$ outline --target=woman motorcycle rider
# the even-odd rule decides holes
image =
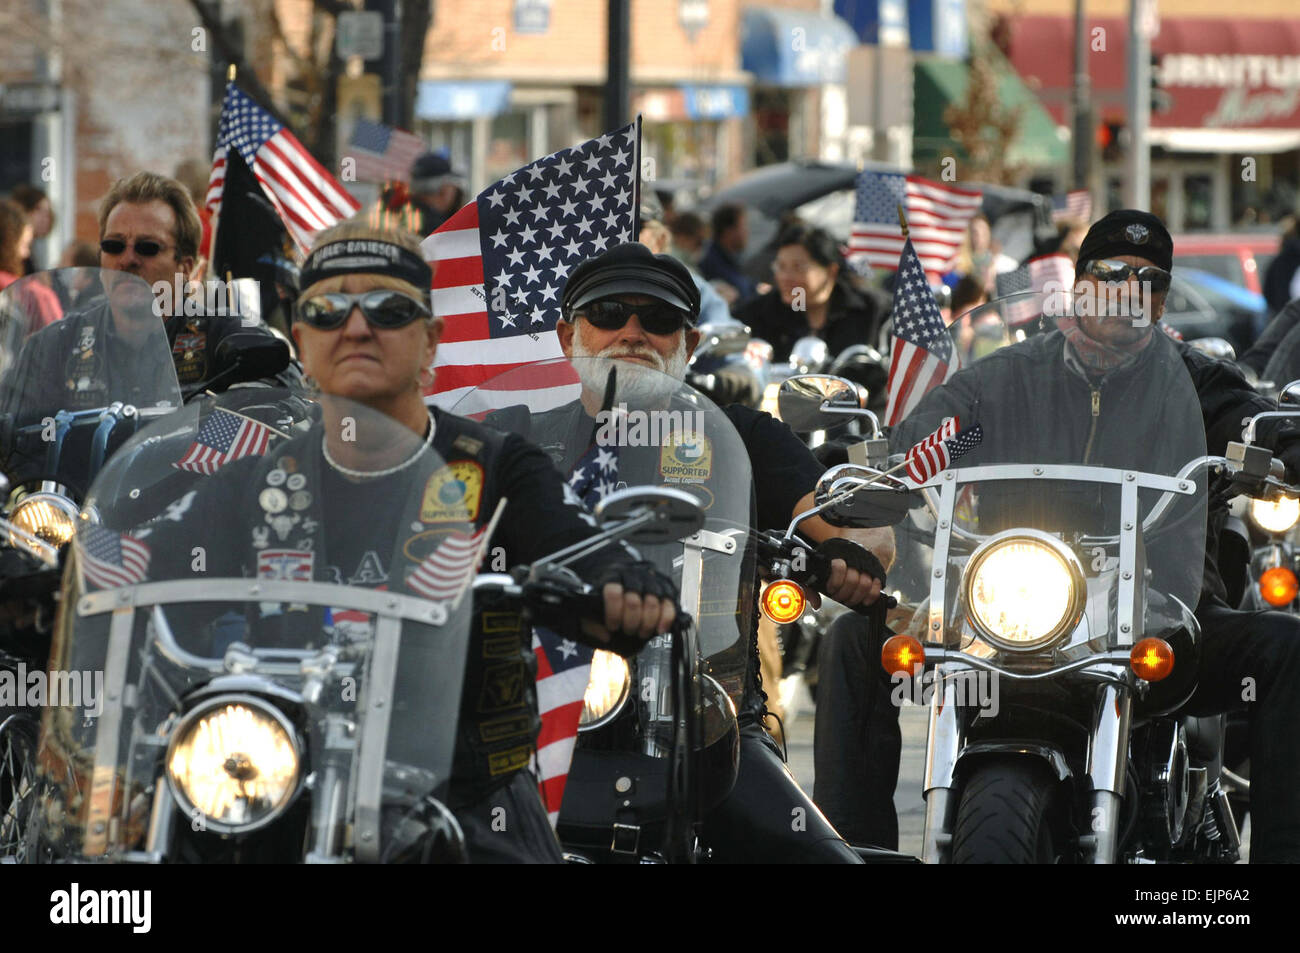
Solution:
[[[772,265],[776,286],[767,293],[736,309],[733,316],[750,326],[754,336],[770,342],[774,349],[773,360],[784,363],[797,339],[811,335],[825,340],[833,357],[855,343],[880,347],[879,335],[890,310],[889,299],[880,292],[858,286],[841,253],[838,242],[825,230],[800,223],[788,224],[778,236],[778,250]]]
[[[1092,458],[1117,467],[1151,463],[1123,458],[1127,449],[1161,447],[1158,424],[1169,386],[1154,372],[1160,354],[1176,349],[1198,393],[1210,454],[1223,454],[1227,442],[1240,438],[1243,419],[1273,407],[1251,389],[1234,365],[1208,357],[1153,330],[1163,310],[1173,252],[1172,240],[1160,219],[1146,211],[1119,210],[1093,224],[1080,248],[1075,297],[1098,293],[1103,281],[1126,280],[1128,275],[1150,283],[1151,320],[1079,312],[1077,320],[1061,322],[1061,331],[1032,337],[962,371],[929,393],[890,437],[896,451],[922,437],[926,422],[957,414],[964,424],[982,424],[985,441],[970,457],[973,466],[986,451],[1009,461],[1013,448],[1036,463],[1075,458],[1092,432]],[[1300,619],[1278,612],[1241,612],[1229,608],[1215,564],[1217,530],[1212,507],[1199,605],[1194,609],[1202,630],[1197,690],[1184,710],[1198,716],[1245,708],[1249,711],[1252,782],[1252,862],[1300,862],[1300,746],[1293,729],[1300,716]],[[879,646],[862,653],[844,648],[865,637],[847,615],[833,625],[823,649],[850,670],[861,657],[875,669],[837,681],[849,697],[834,698],[835,705],[861,705],[858,730],[816,736],[817,769],[836,764],[839,756],[872,774],[896,772],[896,762],[864,766],[858,753],[864,745],[882,753],[892,747],[880,739],[897,733],[897,708],[863,700],[879,687]],[[1292,428],[1278,434],[1276,454],[1285,462],[1291,483],[1300,471],[1300,435]],[[862,807],[818,799],[834,823],[850,829],[866,818],[843,818]],[[1027,433],[1026,413],[1042,414]],[[1010,507],[1029,505],[1024,498],[1006,503]]]
[[[431,273],[412,234],[369,226],[354,219],[321,233],[305,263],[292,331],[305,371],[322,394],[346,398],[396,420],[424,439],[410,461],[431,447],[446,463],[413,498],[421,501],[419,514],[405,513],[391,501],[413,499],[401,473],[404,461],[382,469],[355,460],[355,445],[334,437],[346,424],[345,411],[323,399],[324,420],[304,435],[273,446],[265,457],[235,462],[210,479],[183,522],[198,533],[209,522],[225,521],[284,480],[285,469],[303,477],[296,488],[331,500],[331,512],[352,513],[349,525],[322,526],[314,546],[313,574],[364,585],[399,585],[402,555],[415,538],[436,530],[441,508],[453,522],[486,526],[502,498],[508,502],[488,546],[503,549],[508,566],[528,563],[594,534],[594,524],[543,452],[518,437],[499,434],[472,421],[424,405],[420,378],[427,379],[443,324],[428,308]],[[493,607],[491,640],[483,637],[483,605],[475,604],[475,628],[467,663],[449,804],[463,828],[471,862],[563,862],[529,767],[539,726],[528,628],[513,607]],[[676,614],[675,586],[626,547],[610,545],[572,567],[605,597],[603,620],[575,622],[565,636],[632,655],[645,640],[668,630]],[[449,480],[462,491],[451,502],[444,491]]]

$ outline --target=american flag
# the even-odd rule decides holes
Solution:
[[[906,455],[906,473],[915,483],[925,482],[927,469],[937,464],[939,449],[939,445],[945,440],[956,435],[960,428],[959,417],[949,417],[944,419],[939,428],[913,446]]]
[[[408,578],[407,583],[412,590],[429,600],[456,602],[471,583],[476,573],[488,536],[485,526],[470,535],[458,531],[446,537],[433,552],[420,563]]]
[[[88,523],[80,527],[75,538],[78,563],[86,581],[102,589],[115,588],[139,583],[145,579],[149,567],[151,552],[148,546],[129,535],[119,534],[101,525]]]
[[[358,118],[353,127],[346,156],[355,160],[355,173],[359,180],[372,182],[409,181],[414,161],[427,149],[422,140],[413,134],[381,124],[365,118]]]
[[[232,83],[227,83],[219,132],[207,194],[206,206],[215,219],[219,217],[225,180],[225,169],[230,148],[235,148],[248,168],[253,172],[300,250],[307,252],[317,233],[356,213],[361,206],[310,154],[290,131],[283,126]]]
[[[443,408],[452,408],[460,397],[487,380],[524,364],[562,356],[554,329],[560,314],[561,291],[570,270],[582,260],[633,239],[640,161],[640,119],[628,126],[537,161],[490,186],[423,241],[424,255],[434,269],[432,298],[435,313],[446,321],[435,364],[436,382],[426,396]],[[505,391],[492,409],[526,401],[535,412],[567,403],[578,394],[576,373],[561,386]]]
[[[928,390],[944,381],[959,368],[960,361],[910,239],[903,246],[893,305],[892,355],[888,381],[887,425],[893,426],[906,417]]]
[[[563,639],[549,630],[537,626],[534,630],[533,648],[538,664],[536,687],[542,724],[539,736],[536,764],[541,796],[554,827],[558,818],[574,749],[594,652],[592,648]],[[573,467],[568,484],[590,510],[616,486],[618,474],[618,447],[594,444]]]
[[[999,299],[1013,295],[1020,295],[1002,306],[1003,317],[1007,324],[1014,327],[1035,319],[1051,306],[1063,306],[1074,283],[1074,263],[1067,255],[1058,253],[1033,258],[1012,271],[996,275],[996,292]],[[1054,314],[1061,312],[1050,310]]]
[[[944,470],[959,458],[979,445],[982,440],[983,433],[981,425],[976,424],[956,434],[931,444],[918,452],[921,445],[933,439],[935,435],[931,435],[907,453],[907,471],[910,478],[918,485],[928,481]]]
[[[245,416],[220,408],[215,408],[200,427],[193,442],[183,458],[172,465],[178,469],[208,475],[214,473],[226,464],[246,456],[259,456],[265,453],[272,437],[280,434],[272,428]]]
[[[909,233],[929,281],[933,283],[950,270],[959,250],[969,221],[981,209],[982,193],[935,182],[916,176],[863,170],[857,177],[856,206],[848,247],[850,259],[864,258],[870,266],[894,270],[904,245],[898,217],[898,206],[903,206],[908,221]]]
[[[1052,216],[1054,222],[1064,219],[1077,219],[1090,223],[1092,219],[1092,198],[1091,193],[1088,189],[1071,190],[1065,196],[1054,196]]]

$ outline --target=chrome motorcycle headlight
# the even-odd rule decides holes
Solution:
[[[1032,530],[1013,530],[997,535],[973,552],[962,578],[963,595],[968,617],[978,632],[996,646],[1007,651],[1031,651],[1046,648],[1069,633],[1078,624],[1086,599],[1086,584],[1082,566],[1071,550],[1054,537]]]
[[[37,492],[26,497],[16,505],[9,518],[10,522],[24,531],[57,547],[65,546],[73,537],[79,508],[69,499],[59,494],[50,492]],[[11,545],[18,545],[16,541],[11,540]]]
[[[621,710],[627,699],[630,687],[630,677],[627,662],[617,654],[597,649],[593,655],[587,687],[579,723],[579,731],[592,730],[612,720]]]
[[[174,797],[187,816],[201,815],[201,823],[217,833],[242,833],[265,826],[284,811],[298,787],[301,775],[301,748],[295,730],[283,714],[260,699],[244,695],[223,695],[204,702],[186,715],[175,730],[167,754],[167,778]]]
[[[1273,501],[1261,500],[1251,500],[1250,517],[1260,529],[1272,534],[1279,534],[1287,532],[1300,520],[1300,499],[1282,496]]]

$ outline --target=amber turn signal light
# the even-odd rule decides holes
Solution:
[[[885,642],[882,648],[881,658],[884,669],[892,675],[901,673],[912,677],[924,664],[925,656],[924,648],[917,639],[906,635],[894,635]]]
[[[764,589],[760,603],[764,615],[778,624],[786,624],[796,621],[802,614],[806,605],[806,597],[801,587],[792,581],[783,579],[773,582]]]
[[[1275,607],[1284,607],[1293,602],[1300,591],[1300,584],[1292,570],[1284,567],[1276,567],[1267,570],[1261,574],[1258,584],[1262,598],[1269,604]]]
[[[1173,648],[1162,639],[1152,637],[1143,639],[1134,645],[1130,654],[1130,664],[1133,671],[1141,678],[1149,682],[1157,682],[1166,678],[1172,672],[1175,662]]]

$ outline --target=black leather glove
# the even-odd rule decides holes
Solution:
[[[1295,485],[1300,483],[1300,440],[1295,440],[1275,450],[1275,455],[1285,464],[1285,482]]]
[[[817,553],[828,560],[841,559],[845,561],[849,568],[857,570],[879,580],[883,589],[886,582],[886,572],[880,560],[868,549],[855,541],[840,537],[833,537],[820,543],[817,548]]]
[[[646,561],[631,562],[603,566],[591,582],[595,597],[603,603],[603,587],[609,583],[619,583],[625,592],[631,592],[646,596],[653,596],[672,602],[679,620],[683,612],[678,601],[678,590],[674,581],[658,569],[653,563]],[[634,655],[644,647],[645,641],[635,635],[619,631],[612,631],[608,649],[626,657]],[[597,621],[604,622],[603,610]]]

